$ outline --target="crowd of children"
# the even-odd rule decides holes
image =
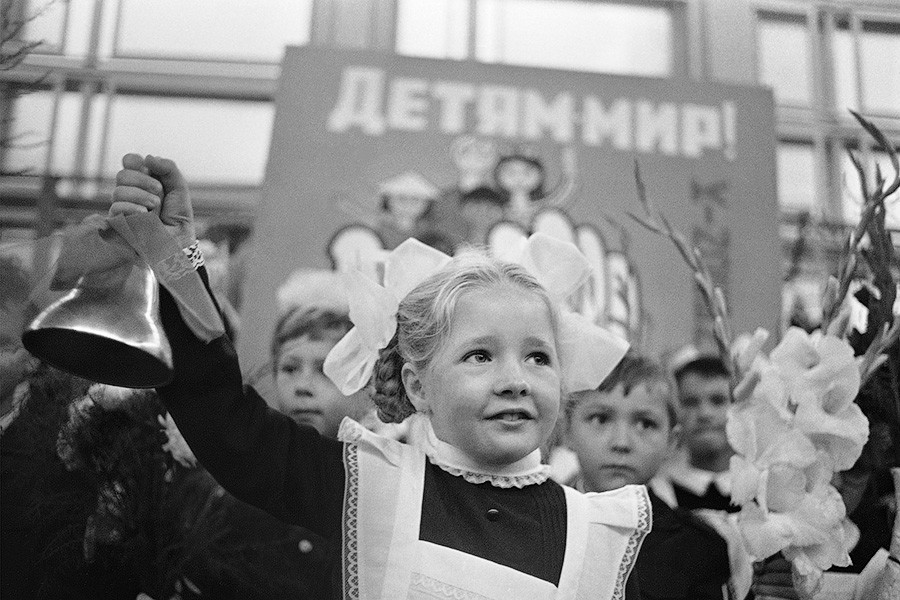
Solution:
[[[731,398],[727,370],[717,357],[689,349],[663,365],[607,337],[594,324],[574,321],[560,301],[560,290],[544,288],[543,281],[561,281],[534,270],[534,262],[506,263],[474,249],[451,258],[432,252],[407,272],[384,275],[407,282],[402,297],[386,302],[382,285],[357,279],[351,294],[335,273],[298,271],[279,292],[279,318],[271,343],[273,393],[268,402],[243,379],[233,345],[227,335],[205,343],[184,316],[191,299],[161,291],[161,317],[174,357],[175,379],[155,392],[210,478],[205,493],[224,494],[249,511],[262,511],[284,525],[278,538],[299,543],[297,592],[311,598],[510,598],[695,599],[796,598],[788,564],[779,558],[752,566],[702,514],[730,512],[728,468],[732,453],[724,430]],[[185,247],[193,236],[190,195],[176,165],[165,159],[127,155],[118,178],[109,215],[132,215],[152,209]],[[576,473],[558,484],[541,454],[555,432],[577,460]],[[535,250],[563,261],[568,251],[561,242],[538,239]],[[195,255],[188,277],[199,277],[215,303],[202,261]],[[181,579],[172,597],[190,596]],[[403,435],[383,423],[404,423]],[[406,244],[403,252],[425,252]]]

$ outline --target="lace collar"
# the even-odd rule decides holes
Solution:
[[[496,487],[503,488],[522,488],[529,485],[540,484],[549,479],[550,467],[540,463],[540,450],[538,449],[516,462],[501,468],[490,468],[478,465],[457,448],[438,439],[434,433],[429,417],[415,413],[410,419],[410,429],[409,442],[424,452],[428,457],[430,462],[453,475],[462,477],[470,483],[479,484],[487,482]]]

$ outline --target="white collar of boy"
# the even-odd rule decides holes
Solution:
[[[701,496],[705,494],[711,484],[723,495],[729,496],[731,491],[731,484],[730,471],[714,472],[694,467],[688,464],[680,463],[670,467],[669,476],[672,481],[680,485],[696,495]]]
[[[409,442],[424,452],[432,464],[453,475],[461,477],[471,483],[478,484],[487,483],[500,488],[520,488],[545,482],[550,477],[550,466],[541,463],[540,449],[536,450],[518,461],[500,468],[490,468],[478,464],[454,446],[438,439],[435,434],[430,419],[425,415],[417,413],[409,417],[410,423]]]

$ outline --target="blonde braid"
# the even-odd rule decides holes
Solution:
[[[386,423],[400,423],[410,415],[417,411],[407,397],[401,376],[404,360],[399,351],[396,333],[386,347],[380,351],[379,358],[374,368],[372,380],[374,389],[371,395],[373,401],[377,407],[379,419]]]

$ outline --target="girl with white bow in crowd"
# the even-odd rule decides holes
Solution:
[[[623,356],[628,344],[566,309],[563,301],[588,279],[589,264],[574,246],[537,234],[527,241],[517,262],[503,262],[473,250],[451,258],[416,241],[404,242],[386,257],[382,283],[355,272],[347,275],[353,327],[328,355],[324,369],[345,395],[369,386],[384,421],[411,420],[410,444],[378,436],[346,418],[335,441],[269,408],[252,387],[244,387],[236,355],[226,335],[211,340],[196,327],[192,306],[209,302],[183,291],[161,296],[161,317],[174,354],[174,382],[157,390],[200,462],[234,495],[286,521],[309,528],[329,540],[330,572],[323,574],[322,597],[365,598],[638,598],[631,567],[652,519],[644,487],[628,486],[601,494],[583,494],[552,482],[538,450],[550,437],[565,393],[595,388]],[[189,246],[194,232],[188,188],[174,163],[161,158],[126,155],[109,215],[131,217],[154,211],[182,246]],[[177,277],[205,277],[197,252],[184,252],[198,270],[178,270]]]

